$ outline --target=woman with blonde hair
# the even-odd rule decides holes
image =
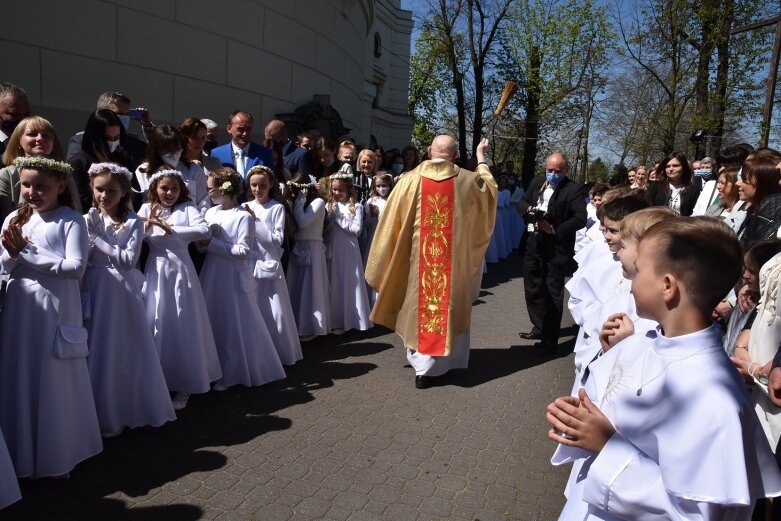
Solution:
[[[9,214],[20,206],[24,201],[20,195],[19,172],[12,162],[18,157],[44,157],[60,161],[64,160],[64,152],[51,123],[47,120],[38,116],[29,116],[19,123],[9,138],[7,147],[2,157],[5,167],[0,170],[0,223]],[[78,193],[72,176],[68,176],[68,181],[72,194]],[[77,200],[78,207],[76,211],[81,212],[81,206]]]

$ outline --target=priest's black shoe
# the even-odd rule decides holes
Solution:
[[[524,340],[540,340],[542,337],[541,333],[535,330],[532,330],[528,332],[519,332],[519,337]]]
[[[421,375],[417,375],[415,378],[415,387],[418,389],[425,389],[431,387],[433,384],[434,378],[429,376]]]

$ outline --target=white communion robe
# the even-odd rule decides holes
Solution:
[[[68,473],[80,462],[100,452],[102,444],[86,359],[88,353],[87,332],[83,327],[82,310],[79,283],[87,266],[88,248],[87,230],[81,215],[66,207],[59,207],[49,212],[32,214],[21,233],[30,240],[14,260],[3,247],[0,262],[4,271],[10,274],[2,317],[2,329],[0,337],[0,425],[18,478],[57,476]],[[2,229],[7,229],[16,211],[6,217]]]
[[[146,240],[149,244],[150,251],[145,270],[146,286],[145,301],[148,321],[151,325],[169,391],[193,394],[204,393],[210,391],[210,383],[219,379],[222,373],[200,282],[188,250],[189,242],[209,238],[209,228],[197,208],[189,201],[164,210],[161,217],[173,228],[173,233],[169,235],[155,225],[147,231]],[[145,203],[139,211],[139,217],[149,217],[151,204]]]
[[[261,204],[255,201],[250,201],[245,205],[254,215],[255,239],[250,261],[257,286],[257,297],[258,305],[282,364],[291,366],[303,358],[302,350],[285,276],[281,261],[285,226],[285,210],[283,204],[271,199],[265,203]]]
[[[85,217],[86,221],[97,218],[102,224],[99,228],[90,230],[90,253],[88,266],[82,284],[82,301],[85,305],[85,325],[88,330],[89,355],[87,359],[94,398],[101,430],[105,432],[114,432],[125,427],[158,426],[176,419],[150,325],[147,319],[142,291],[144,277],[135,267],[140,255],[144,235],[143,222],[131,211],[122,225],[115,228],[112,218],[103,216],[93,207]]]
[[[207,254],[200,276],[201,283],[222,371],[222,376],[218,383],[226,387],[241,385],[248,387],[256,386],[286,378],[285,373],[265,322],[258,307],[256,293],[256,285],[253,275],[253,267],[249,261],[255,240],[255,228],[253,219],[249,212],[240,207],[224,210],[221,204],[209,209],[204,216],[212,231],[212,237],[206,249]]]
[[[568,500],[561,515],[561,520],[675,519],[698,520],[750,520],[756,499],[781,495],[781,475],[739,375],[721,346],[719,325],[670,339],[655,331],[637,334],[623,341],[591,364],[586,390],[617,430],[598,454],[560,445],[552,459],[554,466],[579,459],[583,465],[574,468],[567,491]]]

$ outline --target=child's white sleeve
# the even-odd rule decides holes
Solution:
[[[78,219],[66,223],[67,229],[65,235],[65,257],[57,253],[29,242],[20,252],[17,260],[37,270],[45,272],[54,272],[58,277],[81,279],[86,269],[88,254],[88,235],[86,225],[82,219]]]
[[[188,225],[175,225],[171,226],[172,230],[176,236],[177,239],[190,242],[201,240],[209,238],[209,229],[208,225],[203,217],[192,203],[188,203],[181,211],[186,212],[188,219]]]
[[[143,225],[140,221],[136,221],[130,237],[127,243],[124,247],[120,246],[116,238],[115,232],[108,228],[94,239],[93,244],[96,249],[115,260],[117,264],[117,268],[124,271],[131,269],[136,265],[141,253],[141,247],[144,236]]]
[[[363,225],[363,206],[359,203],[355,203],[355,215],[351,217],[349,213],[335,212],[336,216],[336,221],[340,228],[355,236],[360,235]]]
[[[585,481],[583,491],[583,500],[601,510],[623,519],[643,520],[674,519],[699,520],[735,520],[745,518],[748,511],[749,517],[753,505],[743,506],[723,505],[688,499],[670,494],[664,484],[658,463],[647,456],[619,434],[615,433],[592,463]]]
[[[211,239],[207,247],[207,251],[224,257],[235,259],[248,259],[250,255],[255,238],[254,239],[255,230],[254,223],[250,214],[245,212],[241,217],[237,233],[236,241],[232,242],[223,232]]]

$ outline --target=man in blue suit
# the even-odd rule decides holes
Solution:
[[[274,170],[272,150],[250,141],[254,122],[253,116],[248,112],[241,110],[237,110],[230,115],[227,130],[231,137],[231,143],[212,149],[211,156],[219,159],[223,166],[234,168],[246,181],[246,174],[253,166],[264,165]]]

